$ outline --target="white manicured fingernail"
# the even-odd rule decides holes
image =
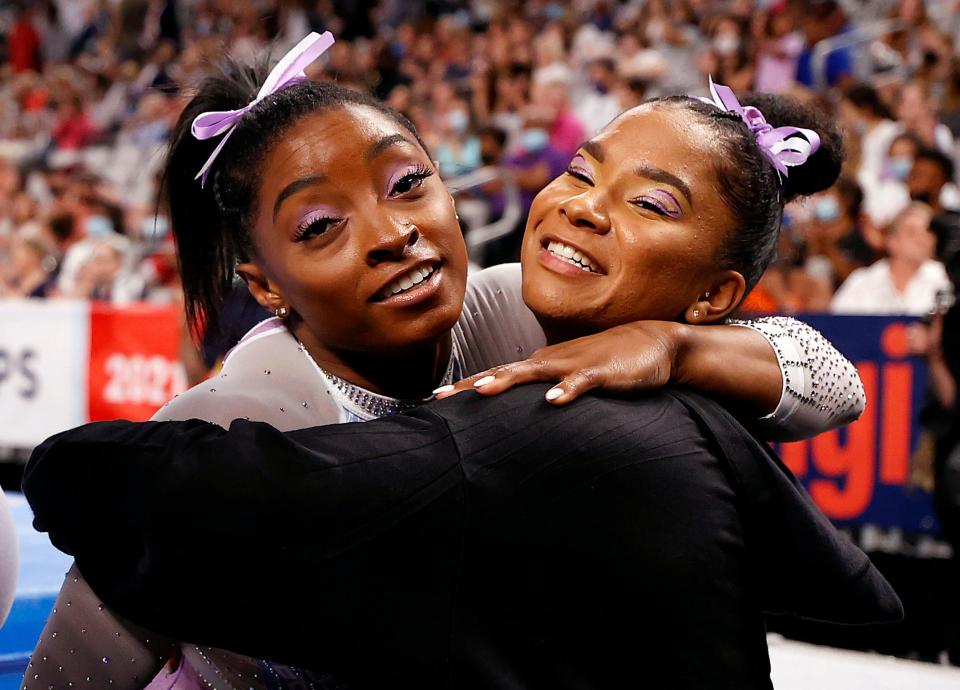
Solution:
[[[433,395],[435,395],[451,391],[454,389],[454,385],[447,384],[449,385],[444,385],[437,388],[433,391]]]
[[[474,387],[481,387],[489,384],[495,381],[495,377],[492,375],[488,375],[478,380],[474,383]]]
[[[555,400],[563,395],[564,393],[563,389],[557,387],[549,389],[545,395],[546,401],[551,401]]]

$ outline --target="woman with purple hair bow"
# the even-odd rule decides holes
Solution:
[[[465,281],[465,255],[452,204],[417,133],[405,119],[363,95],[303,79],[302,71],[332,39],[313,35],[296,47],[271,73],[245,69],[206,82],[183,114],[167,159],[167,192],[191,318],[211,326],[236,271],[273,318],[254,329],[228,357],[221,375],[181,396],[157,415],[159,421],[199,417],[227,427],[236,418],[258,419],[285,430],[394,414],[428,398],[430,390],[481,370],[467,383],[486,395],[532,380],[562,381],[546,397],[560,405],[597,386],[616,391],[633,391],[680,382],[743,404],[746,416],[773,412],[762,422],[774,435],[807,436],[855,418],[864,403],[855,372],[820,336],[792,319],[726,324],[771,257],[785,199],[829,186],[839,169],[839,139],[817,123],[824,145],[818,152],[807,127],[777,139],[723,103],[713,106],[691,99],[658,100],[623,115],[580,150],[565,173],[547,187],[533,203],[524,246],[522,300],[518,266],[495,267]],[[138,689],[174,651],[174,644],[115,617],[91,595],[78,571],[72,572],[30,669],[44,684],[64,658],[66,670]],[[329,687],[330,678],[184,643],[185,662],[174,676],[159,675],[155,687]],[[95,660],[94,668],[81,670],[63,644],[75,632],[76,649]],[[63,616],[82,608],[92,622],[83,632],[71,631]],[[814,123],[811,112],[791,106],[786,115],[793,124]],[[250,558],[272,558],[270,544],[251,546]],[[830,373],[831,391],[816,390],[809,383]],[[787,103],[770,99],[760,104],[768,117]],[[539,349],[533,361],[510,363]],[[89,645],[96,622],[98,643]]]

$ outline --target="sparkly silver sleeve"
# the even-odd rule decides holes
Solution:
[[[810,437],[856,420],[864,410],[866,401],[862,384],[856,369],[818,330],[791,317],[775,316],[748,320],[730,320],[730,324],[751,328],[760,334],[769,342],[775,353],[781,370],[783,383],[780,401],[773,413],[760,420],[761,429],[770,440],[796,440]]]
[[[154,678],[166,661],[178,651],[178,646],[165,638],[152,634],[117,617],[101,603],[74,565],[68,573],[30,661],[22,685],[23,690],[58,688],[101,688],[115,690],[141,690]]]

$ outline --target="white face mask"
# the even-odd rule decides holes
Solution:
[[[722,56],[729,56],[736,53],[740,46],[740,37],[730,34],[722,34],[714,37],[712,44],[717,53]]]

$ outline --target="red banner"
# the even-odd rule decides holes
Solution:
[[[180,319],[173,307],[142,304],[123,308],[100,305],[91,306],[90,351],[88,375],[88,420],[95,421],[115,419],[146,420],[163,404],[186,388],[186,378],[179,356],[181,341]]]

